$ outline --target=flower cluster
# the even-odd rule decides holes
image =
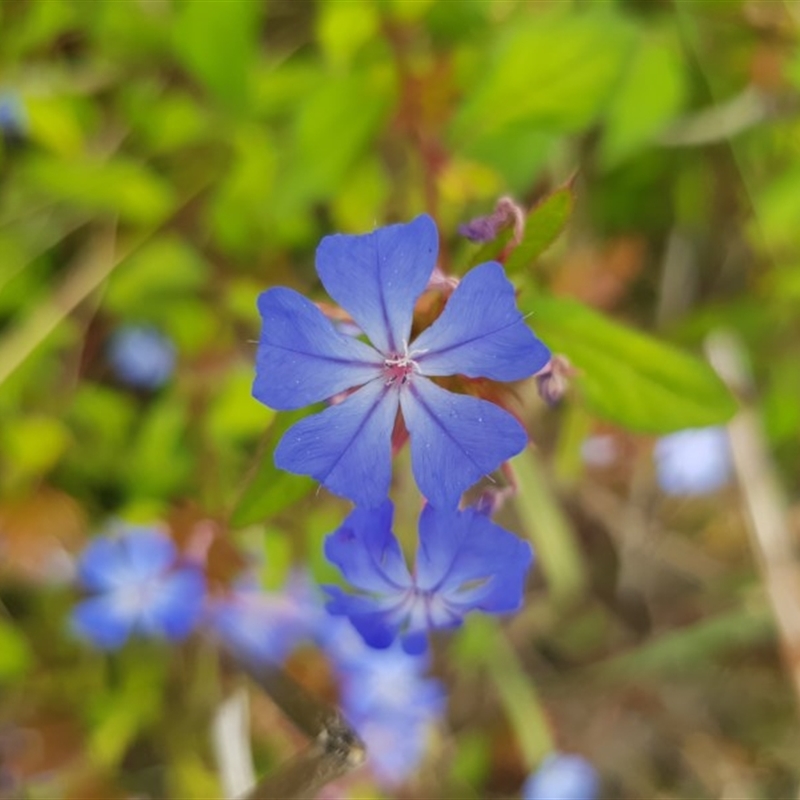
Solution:
[[[249,575],[224,593],[208,593],[199,567],[182,560],[168,535],[155,528],[126,527],[111,536],[98,537],[83,554],[78,568],[83,585],[92,594],[73,609],[72,626],[77,634],[105,651],[120,648],[132,634],[178,642],[198,627],[214,637],[242,662],[280,666],[301,644],[314,644],[325,653],[339,689],[342,711],[369,748],[371,772],[381,785],[390,787],[401,782],[417,769],[425,754],[427,742],[443,715],[446,695],[439,682],[426,676],[428,663],[425,657],[408,655],[396,646],[379,652],[366,645],[346,621],[333,619],[325,612],[318,592],[304,573],[293,573],[283,591],[264,592]]]
[[[551,356],[517,311],[514,289],[498,262],[479,265],[458,282],[436,268],[438,244],[434,221],[423,215],[407,225],[393,225],[364,236],[330,236],[322,240],[317,253],[317,271],[327,291],[349,313],[329,319],[319,307],[292,290],[273,287],[258,298],[264,325],[258,349],[254,395],[273,408],[288,410],[323,401],[328,407],[290,427],[274,452],[277,466],[314,477],[330,490],[355,502],[355,508],[325,540],[325,555],[351,584],[351,589],[327,586],[327,614],[315,589],[303,575],[295,575],[282,593],[264,593],[251,578],[220,592],[208,593],[202,555],[185,556],[161,529],[129,527],[91,543],[80,560],[77,573],[88,595],[72,612],[75,632],[104,650],[120,648],[134,633],[177,642],[202,625],[242,661],[281,664],[301,642],[313,642],[326,652],[338,678],[342,708],[371,751],[373,772],[387,786],[405,779],[418,765],[445,704],[440,683],[425,676],[428,631],[456,627],[472,609],[497,614],[519,608],[532,555],[530,546],[490,520],[497,502],[479,501],[475,507],[459,508],[464,491],[526,447],[527,434],[517,418],[500,405],[507,395],[497,383],[520,380],[543,370]],[[425,501],[420,514],[416,562],[410,570],[393,530],[394,506],[389,499],[393,451],[409,440],[412,470]],[[174,356],[150,331],[120,331],[108,354],[121,377],[153,389],[169,376]],[[152,371],[127,357],[146,346],[157,356]]]
[[[503,394],[494,384],[525,379],[547,366],[551,355],[528,326],[516,306],[515,291],[499,262],[480,264],[459,281],[442,281],[436,266],[439,238],[433,220],[425,214],[408,223],[388,226],[366,235],[325,236],[316,253],[316,270],[325,289],[350,317],[337,316],[338,326],[313,303],[289,288],[270,288],[257,301],[263,321],[253,392],[257,399],[277,410],[292,410],[326,400],[327,408],[292,425],[275,449],[277,467],[313,477],[330,490],[356,503],[356,508],[326,542],[325,553],[357,590],[353,594],[330,586],[330,612],[348,617],[370,646],[387,648],[399,634],[405,651],[416,654],[424,650],[429,629],[457,626],[470,609],[501,613],[520,607],[524,578],[532,558],[530,547],[473,509],[457,511],[463,492],[527,446],[527,434],[517,418],[493,401]],[[419,553],[414,573],[409,572],[391,528],[393,508],[387,499],[392,477],[393,446],[408,436],[413,474],[426,503],[419,522]],[[450,290],[440,314],[425,328],[414,311],[425,292],[443,291]]]

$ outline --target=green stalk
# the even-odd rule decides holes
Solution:
[[[513,500],[526,534],[533,544],[536,555],[546,578],[550,597],[557,602],[568,604],[583,594],[587,580],[586,571],[572,529],[553,492],[538,458],[533,448],[529,447],[510,462],[518,481],[518,491]]]

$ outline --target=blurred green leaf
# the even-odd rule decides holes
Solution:
[[[222,337],[222,321],[219,313],[204,299],[200,297],[181,295],[169,303],[161,303],[153,306],[152,313],[145,318],[158,323],[173,341],[179,354],[189,356],[199,355],[207,350],[211,344],[220,345],[225,341]]]
[[[247,125],[240,128],[234,138],[235,160],[209,206],[210,223],[216,238],[224,247],[235,252],[247,254],[256,252],[269,237],[269,228],[273,201],[272,190],[277,169],[276,148],[262,129],[256,126]]]
[[[547,12],[534,14],[513,26],[496,51],[493,62],[478,75],[454,121],[452,132],[455,140],[462,144],[495,134],[510,125],[524,120],[528,125],[552,132],[570,132],[587,126],[601,114],[616,82],[625,66],[635,40],[633,27],[623,18],[603,10],[598,13]]]
[[[25,167],[25,177],[30,183],[55,199],[65,201],[83,209],[100,213],[119,214],[124,220],[145,224],[159,222],[173,210],[176,200],[171,186],[163,179],[143,165],[120,157],[104,162],[87,159],[66,160],[41,156],[28,162]]]
[[[126,648],[121,657],[120,684],[106,694],[96,694],[90,699],[94,701],[89,710],[93,717],[93,724],[89,741],[90,754],[101,764],[112,766],[118,763],[133,740],[143,728],[157,721],[162,712],[163,695],[167,663],[151,643],[136,643]]]
[[[377,6],[369,0],[362,0],[357,3],[325,3],[320,5],[316,20],[316,33],[322,50],[330,62],[338,67],[348,64],[361,46],[374,39],[378,31],[380,21]]]
[[[67,98],[53,97],[41,98],[35,97],[26,99],[25,106],[31,138],[55,154],[66,157],[78,155],[82,151],[84,143],[84,134],[72,103]]]
[[[255,438],[269,427],[275,413],[253,398],[251,391],[253,379],[252,366],[248,365],[233,369],[226,377],[225,381],[215,398],[208,412],[207,423],[210,435],[215,442],[219,443]]]
[[[32,658],[31,650],[25,637],[12,623],[0,618],[0,683],[12,681],[23,676],[31,666]]]
[[[463,149],[464,156],[481,164],[491,166],[502,176],[509,191],[520,196],[528,194],[537,177],[544,169],[548,162],[553,156],[559,141],[558,135],[534,127],[528,122],[524,120],[509,125],[496,132],[481,137],[467,144]]]
[[[279,439],[293,423],[306,416],[305,412],[294,412],[278,414],[263,444],[262,453],[259,463],[231,514],[229,522],[232,527],[243,527],[269,519],[311,492],[317,482],[307,476],[297,475],[279,470],[274,464],[272,453]]]
[[[515,474],[520,490],[513,496],[513,503],[521,522],[525,534],[533,546],[536,557],[547,583],[549,595],[555,600],[566,605],[573,603],[585,590],[588,576],[573,529],[564,513],[535,450],[529,446],[509,462]]]
[[[665,633],[655,640],[598,665],[592,671],[607,678],[625,680],[635,677],[679,676],[700,668],[706,669],[713,660],[728,655],[733,651],[746,649],[757,644],[773,644],[776,634],[773,616],[768,609],[763,607],[748,609],[738,608]]]
[[[735,400],[711,367],[699,358],[633,329],[628,328],[569,298],[536,295],[524,298],[520,306],[531,313],[531,326],[555,353],[566,355],[577,371],[574,381],[582,397],[592,412],[629,430],[652,433],[665,433],[681,429],[725,423],[738,409]]]
[[[284,204],[290,209],[336,192],[348,171],[363,152],[369,141],[376,133],[394,98],[393,76],[387,71],[379,71],[368,74],[360,73],[332,76],[318,82],[317,86],[305,98],[298,111],[293,130],[291,158],[288,171],[283,177],[281,202],[275,211],[281,212]]]
[[[513,231],[509,228],[501,231],[499,235],[494,239],[481,245],[477,248],[472,248],[468,255],[468,264],[472,266],[492,261],[498,260],[513,236]]]
[[[374,225],[376,219],[382,219],[384,215],[383,211],[391,190],[391,182],[385,170],[378,159],[370,158],[362,160],[354,169],[332,202],[332,210],[338,231],[357,231],[370,230]]]
[[[506,260],[506,270],[511,273],[528,268],[547,250],[563,231],[571,215],[574,204],[574,195],[570,186],[558,189],[536,204],[527,215],[523,239]]]
[[[10,232],[0,230],[0,312],[5,311],[17,310],[19,301],[16,296],[11,303],[5,290],[8,285],[30,262],[29,252],[19,236],[15,236]]]
[[[251,0],[226,0],[222,2],[211,2],[207,0],[184,0],[174,27],[174,47],[184,64],[210,91],[225,109],[238,113],[248,110],[251,95],[250,76],[255,57],[262,4]]]
[[[485,667],[502,703],[503,709],[516,735],[526,766],[531,770],[554,748],[549,723],[535,687],[526,674],[515,652],[501,631],[496,620],[486,617],[472,617],[468,622],[469,637],[474,639],[473,646],[480,640],[483,644],[478,654],[479,662]],[[464,638],[463,632],[459,638]]]
[[[173,234],[167,234],[153,239],[118,266],[109,280],[103,302],[110,311],[123,317],[134,317],[143,311],[152,309],[153,304],[171,304],[177,295],[194,292],[203,287],[209,273],[208,264],[188,242]]]
[[[43,415],[29,415],[16,418],[2,429],[2,442],[4,454],[9,460],[11,467],[17,476],[26,478],[44,475],[54,466],[65,452],[71,441],[70,432],[61,420]]]
[[[185,401],[173,395],[165,397],[150,407],[146,416],[142,420],[126,455],[125,472],[130,493],[134,496],[168,497],[178,490],[192,472],[193,456],[187,442],[187,429],[189,425],[188,409]]]
[[[751,235],[754,241],[765,240],[767,247],[774,251],[790,250],[795,247],[797,234],[797,221],[800,216],[800,165],[793,164],[765,184],[754,198],[758,218],[750,222]]]
[[[607,167],[614,166],[642,146],[650,142],[680,111],[684,101],[686,90],[682,62],[675,50],[664,43],[643,37],[625,73],[621,84],[614,93],[605,116],[605,126],[600,151],[602,163]]]
[[[129,86],[124,96],[126,116],[131,126],[142,139],[151,154],[156,155],[176,152],[212,138],[217,132],[212,115],[194,97],[174,90],[164,94],[161,85],[142,83]]]
[[[71,399],[66,418],[75,442],[66,455],[70,471],[80,476],[82,481],[112,481],[117,479],[123,464],[119,454],[127,451],[130,434],[137,414],[134,401],[130,396],[98,384],[84,381],[77,388]]]

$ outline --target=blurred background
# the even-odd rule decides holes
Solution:
[[[116,523],[159,524],[185,549],[200,529],[211,532],[208,584],[224,589],[249,565],[276,599],[295,570],[322,584],[338,578],[322,557],[321,538],[343,520],[347,504],[272,466],[271,451],[290,420],[251,399],[260,291],[280,283],[324,301],[313,267],[315,245],[330,232],[361,233],[426,212],[436,218],[442,241],[441,266],[456,276],[488,255],[457,230],[509,194],[530,213],[528,249],[506,263],[534,329],[565,361],[556,404],[542,402],[532,381],[518,391],[536,448],[514,465],[520,490],[498,513],[502,525],[532,540],[539,556],[522,612],[503,622],[476,619],[434,643],[429,676],[447,697],[418,726],[371,717],[363,734],[372,755],[366,766],[325,789],[322,797],[517,798],[526,779],[553,750],[584,755],[599,775],[599,790],[585,784],[572,798],[785,798],[799,796],[800,617],[794,562],[800,515],[800,120],[800,3],[783,1],[539,0],[3,0],[0,18],[0,796],[35,798],[208,798],[224,796],[225,748],[210,734],[226,697],[249,697],[249,725],[236,744],[263,775],[278,770],[306,741],[268,698],[247,682],[202,630],[180,646],[136,640],[112,655],[99,652],[70,632],[77,558],[90,539]],[[314,696],[336,703],[344,680],[321,645],[298,644],[285,667]],[[405,452],[396,468],[395,499],[416,504]],[[403,703],[401,682],[387,688]]]

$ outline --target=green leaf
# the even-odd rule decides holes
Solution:
[[[370,143],[382,124],[396,93],[391,73],[385,70],[377,70],[367,74],[360,73],[321,79],[316,87],[304,99],[294,121],[288,166],[282,182],[284,188],[278,210],[294,209],[314,200],[326,198],[338,192],[342,182],[361,156],[368,150]]]
[[[30,667],[33,659],[30,647],[22,632],[14,626],[11,622],[0,619],[0,683],[10,682],[24,676]]]
[[[510,462],[521,490],[514,497],[513,502],[525,534],[533,544],[537,559],[547,582],[549,595],[555,600],[566,605],[574,601],[585,591],[587,575],[574,532],[549,484],[545,471],[533,448],[527,448]]]
[[[593,675],[614,680],[630,680],[634,678],[662,678],[692,674],[699,669],[706,669],[717,660],[736,652],[753,648],[759,644],[773,643],[776,635],[773,616],[767,608],[757,607],[733,610],[666,633],[652,641],[599,664],[591,670]]]
[[[69,99],[54,97],[56,98],[28,98],[25,103],[31,138],[53,153],[69,158],[78,154],[83,150],[84,137],[74,105]]]
[[[492,63],[475,77],[475,86],[469,88],[466,101],[453,124],[453,136],[459,143],[468,144],[524,120],[528,125],[559,133],[572,132],[586,127],[600,115],[617,80],[625,65],[634,42],[633,30],[624,18],[607,12],[578,14],[560,12],[534,14],[528,22],[513,26],[510,36],[502,41]]]
[[[302,412],[282,413],[270,428],[263,447],[261,460],[232,513],[229,522],[233,528],[244,527],[271,518],[309,493],[316,484],[309,476],[296,475],[279,470],[274,464],[272,453],[279,439],[292,424],[308,414]]]
[[[558,237],[563,231],[572,212],[574,201],[574,196],[571,187],[565,186],[542,199],[529,213],[526,219],[525,232],[521,242],[510,255],[506,262],[506,270],[510,273],[529,267]]]
[[[501,231],[496,238],[477,247],[473,247],[468,255],[468,266],[473,266],[492,261],[498,260],[511,239],[513,232],[510,228]]]
[[[110,278],[104,300],[106,307],[113,313],[123,316],[136,316],[149,309],[155,304],[171,305],[178,295],[195,293],[203,287],[209,272],[208,264],[190,244],[174,234],[167,234],[153,239],[118,266]]]
[[[321,48],[327,59],[333,64],[339,67],[348,65],[361,47],[376,38],[379,34],[380,21],[377,6],[365,0],[356,4],[342,3],[323,3],[318,7],[316,23],[316,34]]]
[[[174,492],[181,490],[192,472],[193,460],[187,439],[187,430],[189,415],[186,401],[176,396],[167,396],[150,407],[147,415],[142,420],[126,456],[125,473],[131,495],[137,498],[167,498]]]
[[[251,392],[253,377],[251,364],[238,366],[227,375],[209,409],[206,422],[209,435],[218,447],[230,442],[256,438],[268,427],[276,413],[254,399]]]
[[[614,321],[572,299],[539,295],[524,299],[522,307],[531,313],[531,325],[553,351],[567,356],[577,371],[574,381],[580,394],[590,410],[597,415],[631,430],[659,434],[687,428],[725,423],[737,411],[736,401],[710,366],[697,357]]]
[[[20,476],[29,477],[44,475],[53,468],[71,443],[70,431],[62,421],[55,418],[42,415],[29,415],[16,418],[3,430],[0,439],[14,471]]]
[[[500,629],[496,620],[478,616],[468,619],[459,639],[472,638],[471,648],[478,661],[482,661],[498,695],[505,714],[516,735],[522,755],[528,767],[532,770],[553,748],[552,735],[545,710],[533,683],[525,672],[516,653]]]
[[[262,4],[248,0],[226,0],[222,2],[210,2],[206,0],[186,0],[174,28],[176,51],[186,67],[201,81],[224,107],[233,112],[241,112],[247,109],[251,98],[250,78],[256,54],[258,27]]]
[[[523,120],[514,124],[510,124],[495,133],[484,136],[464,147],[463,154],[466,158],[492,168],[501,175],[509,192],[519,196],[526,195],[547,164],[553,161],[559,141],[559,136],[533,127],[527,122]]]
[[[119,214],[124,220],[145,224],[159,222],[171,212],[175,204],[174,192],[169,184],[142,164],[119,157],[107,162],[78,158],[69,161],[42,156],[31,160],[26,166],[24,173],[29,182],[55,199],[68,202],[79,208],[99,213]]]
[[[608,110],[605,128],[600,150],[601,160],[606,167],[612,167],[649,142],[681,111],[686,92],[683,62],[673,49],[663,43],[643,38],[620,86],[615,93]]]

